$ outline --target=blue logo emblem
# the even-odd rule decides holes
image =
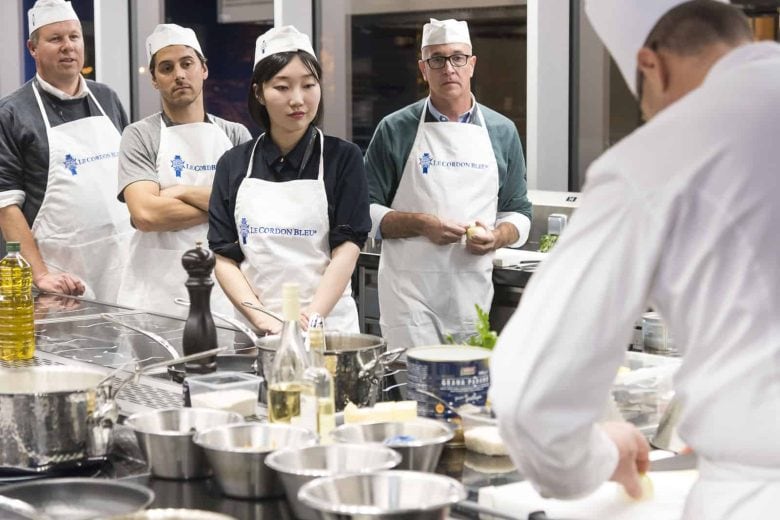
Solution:
[[[242,244],[247,244],[247,238],[249,234],[249,226],[246,218],[242,216],[239,230],[242,240]]]
[[[175,155],[173,160],[171,160],[171,168],[173,168],[175,172],[175,176],[180,179],[182,171],[185,167],[185,162],[180,155]]]
[[[70,154],[66,154],[64,162],[64,166],[70,171],[73,176],[77,175],[77,167],[76,169],[78,163],[76,159]]]
[[[424,152],[420,157],[419,161],[422,168],[422,174],[428,174],[429,167],[431,166],[433,159],[430,153]]]

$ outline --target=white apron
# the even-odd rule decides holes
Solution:
[[[437,246],[423,236],[400,239],[383,240],[378,276],[381,333],[391,348],[408,347],[443,343],[446,334],[453,334],[457,339],[475,333],[476,304],[489,311],[493,296],[492,273],[492,253],[480,256],[469,253],[464,242]],[[398,211],[429,213],[444,219],[467,223],[479,220],[490,226],[495,224],[497,212],[498,174],[497,164],[484,119],[476,108],[473,116],[482,118],[481,125],[456,122],[425,123],[428,106],[427,100],[422,111],[415,140],[408,158],[391,208]]]
[[[317,180],[301,179],[285,182],[275,182],[251,178],[255,150],[262,137],[258,138],[254,145],[245,178],[238,190],[235,211],[235,220],[239,236],[239,243],[245,258],[241,265],[241,270],[266,307],[277,313],[282,314],[282,283],[299,282],[301,309],[306,308],[311,302],[322,277],[330,262],[328,202],[324,183],[323,136],[319,129],[320,151],[318,175]],[[326,329],[342,332],[359,332],[357,308],[349,282],[340,298],[325,320]]]
[[[182,255],[199,241],[206,246],[207,242],[208,223],[202,223],[183,230],[158,232],[135,231],[130,246],[130,258],[122,280],[120,304],[170,314],[186,315],[188,311],[174,304],[174,298],[190,299],[185,284],[188,275],[181,262]],[[161,132],[156,165],[161,190],[179,184],[191,186],[212,186],[217,162],[222,155],[234,145],[218,124],[202,122],[167,127],[161,117]],[[212,311],[231,314],[233,307],[216,281],[211,292],[210,306]]]
[[[761,468],[742,465],[708,461],[699,457],[699,465],[700,478],[693,486],[686,502],[683,520],[748,520],[776,518],[780,494],[780,468],[765,467]]]
[[[50,271],[69,272],[79,277],[86,286],[85,297],[109,303],[116,303],[121,275],[126,261],[131,230],[129,213],[116,198],[117,171],[120,134],[85,83],[84,87],[103,115],[84,118],[52,127],[49,121],[38,89],[33,82],[32,87],[46,128],[49,151],[49,169],[45,195],[31,229],[42,257]]]

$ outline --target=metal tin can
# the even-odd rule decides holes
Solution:
[[[490,384],[489,367],[490,351],[482,348],[466,346],[442,346],[419,347],[407,350],[408,380],[409,397],[418,401],[418,414],[437,419],[450,419],[455,416],[441,401],[420,392],[420,390],[437,396],[454,408],[467,404],[481,406],[485,404]]]
[[[658,354],[676,356],[680,354],[672,337],[663,321],[662,317],[657,312],[649,312],[642,315],[642,339],[645,351]]]

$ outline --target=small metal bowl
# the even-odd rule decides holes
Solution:
[[[193,436],[197,431],[209,429],[221,424],[243,423],[243,418],[239,413],[203,408],[172,408],[136,414],[128,418],[125,423],[134,430],[140,447],[144,453],[152,474],[157,477],[172,479],[190,479],[207,477],[212,473],[201,448],[193,444]]]
[[[246,423],[219,427],[195,434],[194,443],[202,447],[213,470],[215,479],[225,494],[232,497],[247,498],[264,498],[284,495],[284,490],[277,474],[263,463],[266,456],[277,449],[306,447],[317,444],[317,435],[306,429],[283,424]]]
[[[313,446],[299,449],[287,449],[274,452],[265,459],[265,464],[279,473],[289,503],[296,517],[305,520],[318,520],[319,516],[317,512],[303,504],[297,499],[299,489],[305,484],[319,477],[359,473],[366,473],[394,468],[401,460],[401,456],[395,450],[381,445],[369,444],[334,444],[332,445]]]
[[[379,443],[394,449],[403,457],[398,469],[433,472],[436,468],[444,446],[454,435],[453,429],[445,423],[430,419],[418,418],[412,421],[341,425],[330,434],[337,443]]]
[[[467,494],[463,485],[450,477],[428,473],[408,471],[383,471],[374,473],[319,478],[304,485],[301,489],[298,496],[303,503],[319,512],[323,520],[371,519],[382,520],[440,520],[446,517],[452,505],[466,498]]]

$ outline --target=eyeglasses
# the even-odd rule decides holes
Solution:
[[[453,67],[462,67],[466,65],[471,55],[459,54],[455,54],[450,56],[435,56],[424,60],[431,69],[440,69],[444,67],[447,61],[451,63]]]

